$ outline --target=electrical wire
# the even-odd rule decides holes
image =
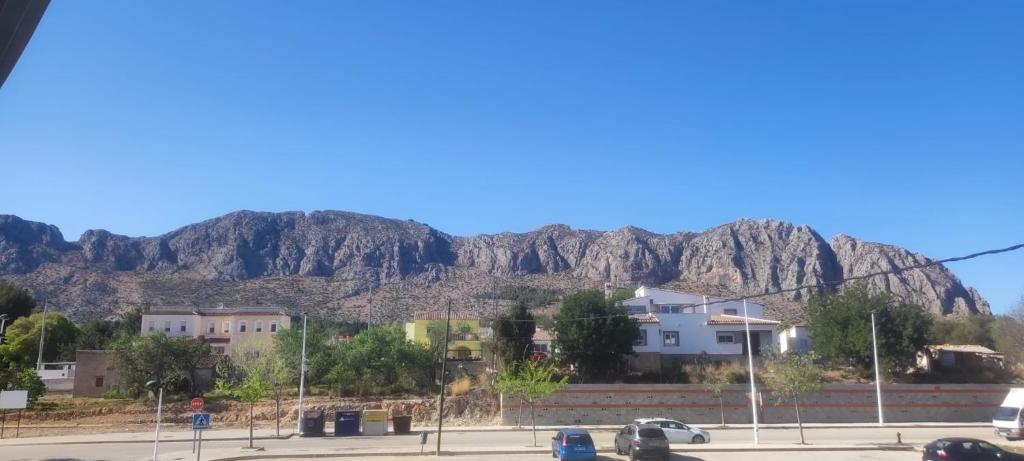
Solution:
[[[1024,248],[1024,242],[1003,248],[982,251],[962,256],[953,257],[937,260],[930,260],[926,262],[902,267],[834,280],[824,281],[771,291],[767,291],[756,295],[751,295],[729,298],[719,299],[705,303],[679,304],[680,309],[699,307],[726,303],[739,302],[755,298],[830,286],[837,286],[849,282],[885,275],[891,275],[910,270],[920,269],[952,262],[963,261],[985,256],[1011,252]],[[559,320],[564,321],[585,321],[599,319],[608,319],[624,317],[629,317],[629,314],[615,314],[604,316],[592,316]],[[514,322],[526,322],[531,320],[524,320],[508,319]]]

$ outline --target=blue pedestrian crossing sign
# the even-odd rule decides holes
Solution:
[[[210,413],[193,413],[192,418],[192,430],[210,430]]]

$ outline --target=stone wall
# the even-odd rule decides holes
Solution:
[[[699,424],[719,424],[721,420],[720,401],[702,386],[703,385],[571,385],[536,405],[537,424],[546,425],[573,424],[623,424],[638,417],[666,417]],[[988,422],[1008,391],[1009,385],[911,385],[896,384],[882,386],[885,422]],[[801,415],[804,422],[832,423],[877,422],[877,407],[874,384],[829,384],[820,393],[801,399]],[[748,385],[733,385],[728,387],[723,396],[725,423],[752,423]],[[796,423],[792,401],[779,402],[769,389],[760,389],[760,423]],[[503,399],[502,424],[516,424],[519,413],[519,401],[512,399]],[[523,414],[524,421],[529,418],[529,407],[524,405]]]

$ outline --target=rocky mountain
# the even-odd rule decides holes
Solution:
[[[0,276],[31,287],[37,295],[82,320],[143,304],[209,305],[214,304],[276,304],[326,315],[362,318],[405,318],[414,310],[443,304],[446,299],[455,299],[461,309],[487,309],[487,295],[498,286],[513,284],[566,290],[600,286],[609,280],[619,285],[662,285],[717,295],[764,295],[776,290],[806,285],[818,287],[763,297],[770,314],[790,320],[799,317],[799,304],[807,295],[843,278],[925,262],[928,258],[894,246],[865,242],[841,234],[828,243],[809,227],[771,220],[741,220],[704,231],[662,235],[631,227],[605,232],[550,225],[531,232],[460,237],[448,235],[424,224],[339,211],[269,213],[242,211],[183,227],[158,237],[128,237],[101,230],[86,231],[77,242],[67,242],[54,226],[0,214]],[[868,283],[945,316],[989,313],[988,303],[943,266],[934,266],[868,279]]]

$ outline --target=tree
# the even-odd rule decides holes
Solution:
[[[724,400],[724,392],[729,382],[729,378],[723,367],[711,366],[704,371],[702,378],[702,383],[708,392],[717,398],[720,404],[721,425],[725,427]]]
[[[529,311],[526,302],[519,302],[496,320],[494,331],[496,343],[504,363],[508,364],[524,360],[529,357],[534,334],[536,330],[536,326],[533,315]]]
[[[789,399],[794,403],[801,444],[805,442],[800,410],[800,398],[806,395],[819,392],[822,386],[824,372],[822,368],[815,364],[813,354],[804,354],[790,353],[788,354],[771,354],[765,362],[765,377],[773,395],[777,395],[780,399]]]
[[[4,344],[0,345],[0,359],[14,366],[21,367],[35,364],[38,358],[39,344],[42,326],[43,313],[36,313],[26,317],[22,317],[17,320],[6,329]],[[79,331],[76,325],[60,312],[47,312],[46,317],[46,328],[44,348],[42,358],[43,362],[74,360],[74,347]]]
[[[946,344],[981,345],[990,348],[994,347],[994,340],[992,336],[992,329],[995,318],[987,315],[976,315],[961,319],[936,319],[933,323],[929,336],[930,344]]]
[[[1008,364],[1017,365],[1024,364],[1024,298],[1022,298],[1014,309],[1004,316],[998,316],[991,322],[990,329],[994,349],[1005,354],[1005,358]]]
[[[331,356],[333,349],[331,345],[331,336],[327,329],[319,322],[311,320],[307,323],[308,330],[306,336],[306,353],[307,363],[305,383],[308,391],[311,385],[323,383],[325,378],[333,365],[331,361]],[[282,330],[275,335],[275,350],[289,368],[293,376],[299,376],[300,372],[303,333],[301,319],[296,322],[293,318],[292,328]]]
[[[133,309],[120,314],[116,319],[102,319],[89,321],[80,327],[80,332],[74,350],[101,350],[108,349],[115,337],[119,335],[137,335],[141,328],[141,310]]]
[[[530,406],[533,437],[533,445],[537,446],[535,411],[535,405],[538,399],[548,396],[565,387],[568,381],[567,375],[557,380],[554,376],[554,370],[549,363],[538,361],[526,361],[507,365],[500,374],[497,383],[497,389],[503,394],[517,397],[527,402]]]
[[[807,310],[808,326],[814,341],[815,351],[825,358],[841,364],[855,367],[866,374],[873,368],[871,314],[875,311],[879,356],[882,367],[889,375],[902,374],[916,364],[916,354],[928,344],[928,333],[931,329],[932,317],[920,306],[897,302],[889,293],[872,293],[863,283],[848,287],[839,294],[813,295],[808,301]]]
[[[249,448],[253,448],[254,414],[253,410],[255,403],[264,398],[268,392],[268,385],[264,378],[265,376],[261,370],[255,368],[247,370],[246,376],[239,381],[231,382],[223,379],[219,379],[216,384],[217,391],[224,393],[244,402],[248,402],[250,406],[249,425]],[[261,362],[253,362],[257,366]]]
[[[0,390],[14,389],[15,390],[24,390],[28,391],[28,402],[30,405],[36,402],[38,398],[45,394],[46,388],[44,384],[36,371],[34,366],[23,366],[21,367],[8,367],[0,368]]]
[[[591,379],[604,377],[615,369],[625,355],[632,354],[633,345],[640,335],[639,327],[634,320],[629,318],[625,310],[617,305],[607,302],[602,292],[594,290],[575,293],[564,298],[560,310],[555,316],[555,345],[561,360],[575,367],[576,373],[584,379]]]
[[[210,347],[198,339],[181,337],[172,338],[167,336],[161,331],[143,336],[121,336],[113,343],[114,359],[121,385],[130,395],[141,395],[147,391],[145,383],[153,379],[170,391],[185,390],[195,393],[195,371],[199,364],[210,356]]]
[[[619,288],[609,297],[608,302],[615,305],[622,301],[636,297],[635,296],[635,290],[631,289],[623,288]]]
[[[232,347],[230,359],[222,362],[218,366],[218,372],[229,385],[241,383],[252,373],[258,373],[268,392],[274,395],[276,407],[275,415],[277,436],[280,436],[281,402],[285,388],[295,382],[296,376],[292,374],[284,359],[276,352],[274,343],[251,336],[238,342]]]
[[[8,325],[20,318],[30,315],[32,311],[36,306],[35,300],[27,289],[4,280],[0,278],[0,315],[7,315],[6,323]]]
[[[335,364],[326,378],[336,386],[340,394],[370,395],[383,395],[403,393],[419,393],[431,389],[433,375],[434,357],[429,349],[406,339],[404,331],[400,327],[386,326],[376,326],[363,331],[345,343],[339,344],[334,355]]]

